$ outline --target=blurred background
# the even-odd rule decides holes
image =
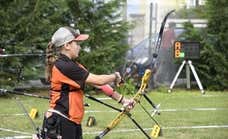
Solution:
[[[82,33],[89,33],[90,39],[82,45],[83,49],[78,60],[84,64],[92,73],[110,73],[119,70],[125,76],[130,70],[132,75],[128,76],[136,82],[147,66],[150,66],[153,60],[153,54],[155,53],[159,56],[156,62],[156,72],[150,84],[150,88],[170,85],[182,61],[173,57],[173,42],[177,40],[186,41],[195,41],[200,42],[200,58],[192,61],[204,87],[208,89],[223,90],[227,88],[228,84],[227,39],[227,1],[205,0],[105,0],[53,0],[47,1],[33,0],[29,1],[25,0],[0,1],[1,26],[0,31],[1,35],[0,40],[0,88],[29,87],[48,87],[45,78],[45,50],[53,32],[60,26],[71,26],[80,29]],[[163,20],[167,13],[175,8],[175,12],[169,15],[164,25],[164,29],[159,36],[159,33]],[[186,80],[185,74],[182,72],[176,84],[184,84]],[[158,38],[162,36],[161,45],[157,46]],[[133,64],[137,70],[133,73],[134,68]],[[194,85],[194,78],[191,79]],[[159,47],[159,52],[155,51]]]

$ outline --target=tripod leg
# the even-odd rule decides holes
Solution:
[[[173,88],[178,77],[184,66],[186,62],[185,60],[184,60],[178,70],[178,71],[175,76],[170,86],[170,90],[169,88],[168,92],[171,92],[172,88]]]
[[[197,74],[193,65],[192,66],[192,61],[190,60],[188,60],[188,62],[192,71],[195,78],[197,82],[197,84],[200,89],[202,94],[204,94],[205,93],[199,78]]]
[[[187,85],[187,89],[190,89],[191,87],[191,86],[190,79],[191,81],[190,76],[190,68],[189,64],[186,64],[186,75]]]

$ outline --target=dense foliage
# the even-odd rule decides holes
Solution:
[[[205,11],[205,6],[199,6],[192,8],[188,9],[185,7],[178,10],[174,16],[177,18],[206,18]]]
[[[51,0],[47,1],[37,0],[11,0],[7,1],[0,1],[0,14],[1,18],[0,23],[1,26],[0,31],[1,35],[0,40],[0,48],[5,49],[5,54],[24,53],[44,53],[51,36],[56,29],[61,26],[75,26],[75,28],[79,28],[82,33],[87,33],[90,35],[90,39],[82,45],[82,48],[87,51],[82,51],[81,55],[79,60],[84,64],[85,64],[90,71],[96,73],[113,72],[122,62],[126,50],[128,46],[125,42],[125,40],[128,28],[128,23],[124,21],[121,17],[122,12],[121,9],[124,4],[122,0],[112,0],[107,2],[87,0]],[[0,58],[0,62],[1,86],[7,80],[16,80],[17,70],[10,73],[7,70],[12,69],[16,70],[18,66],[22,69],[26,69],[23,76],[30,78],[34,77],[34,75],[45,76],[39,72],[44,70],[44,57],[39,59],[36,57],[9,57],[5,58]],[[41,69],[38,65],[43,65]]]

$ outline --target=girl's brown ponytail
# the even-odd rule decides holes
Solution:
[[[46,50],[46,66],[45,68],[46,80],[49,82],[51,78],[52,74],[52,70],[54,63],[55,62],[57,58],[54,46],[50,41]]]

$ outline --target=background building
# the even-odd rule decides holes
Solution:
[[[150,20],[152,20],[152,33],[157,33],[159,30],[162,21],[167,12],[173,9],[177,10],[181,8],[189,8],[194,7],[199,5],[203,5],[205,4],[205,0],[126,0],[127,4],[126,9],[126,19],[134,24],[134,28],[129,32],[129,37],[128,41],[129,45],[133,47],[149,36],[150,26]],[[152,17],[154,18],[150,19],[150,10],[151,2],[153,5],[153,10],[152,8],[153,13]]]

